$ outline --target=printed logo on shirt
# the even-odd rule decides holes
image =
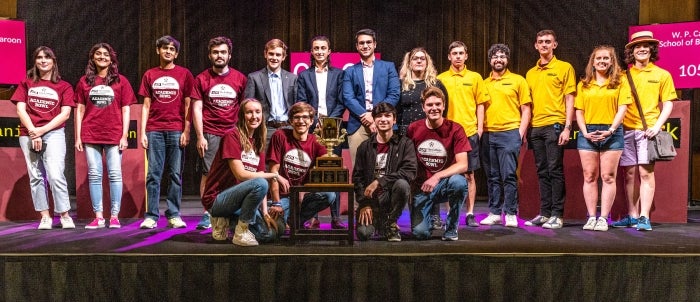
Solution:
[[[164,76],[155,80],[152,85],[153,92],[155,100],[161,103],[170,103],[177,99],[180,91],[180,86],[178,82],[175,78],[168,76]]]
[[[471,83],[462,83],[463,86],[473,86],[473,84]]]
[[[33,87],[28,90],[28,105],[36,111],[41,113],[45,113],[50,112],[58,107],[59,103],[59,95],[54,89],[44,86],[39,86],[37,87]]]
[[[312,162],[310,157],[307,153],[300,149],[295,148],[288,151],[284,156],[284,168],[289,180],[296,185],[300,185],[307,173]]]
[[[555,73],[547,73],[547,76],[555,77],[558,75]]]
[[[216,109],[224,111],[229,111],[233,109],[236,101],[237,96],[237,92],[230,86],[226,84],[217,84],[210,89],[208,95],[210,102]]]
[[[89,99],[93,105],[99,108],[104,108],[110,105],[114,101],[115,95],[114,90],[110,86],[102,85],[98,85],[89,90]]]
[[[260,161],[260,157],[252,150],[248,152],[243,151],[241,154],[241,160],[243,164],[246,171],[253,172],[257,172],[259,165]]]
[[[428,171],[435,173],[441,171],[445,166],[447,159],[447,151],[443,144],[439,140],[429,139],[424,141],[419,144],[417,150],[419,159]]]
[[[381,154],[377,154],[376,159],[375,168],[375,172],[374,174],[375,178],[379,178],[385,176],[386,172],[387,156],[388,153],[379,153]]]

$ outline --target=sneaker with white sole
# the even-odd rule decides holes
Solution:
[[[593,229],[595,231],[607,231],[608,229],[608,223],[606,218],[604,217],[599,217]]]
[[[212,231],[212,236],[214,240],[224,241],[228,239],[229,225],[229,218],[225,217],[211,217]]]
[[[211,228],[211,215],[207,212],[205,212],[201,218],[197,226],[196,225],[196,229],[202,230]]]
[[[157,227],[157,221],[151,218],[146,218],[140,225],[140,229],[152,229]]]
[[[517,216],[513,214],[506,214],[505,220],[505,224],[503,224],[507,227],[512,227],[517,228],[518,226]]]
[[[104,228],[105,226],[105,219],[103,218],[95,218],[94,220],[85,226],[85,229],[93,229]]]
[[[121,225],[119,220],[118,217],[111,217],[109,223],[109,228],[115,229],[117,228],[121,228]]]
[[[74,229],[75,227],[75,225],[71,217],[70,216],[60,217],[60,221],[63,229]]]
[[[596,225],[597,221],[596,217],[589,217],[586,223],[583,227],[583,230],[594,230],[594,229]]]
[[[497,214],[489,213],[489,215],[487,217],[480,221],[480,224],[483,225],[489,225],[500,224],[501,222],[501,216]]]
[[[458,239],[458,232],[456,228],[447,228],[447,229],[444,233],[443,237],[442,238],[443,241],[457,241]]]
[[[40,230],[48,230],[52,229],[53,220],[52,217],[44,216],[41,220],[39,225],[37,229]]]
[[[559,229],[563,227],[563,220],[557,216],[551,216],[548,221],[542,225],[542,228],[549,229]]]
[[[231,243],[241,246],[255,246],[259,245],[259,244],[252,232],[249,229],[249,224],[239,221],[235,229],[233,238]]]
[[[168,220],[168,226],[172,228],[183,228],[187,227],[186,223],[180,218],[182,217],[174,217],[169,219]]]
[[[541,226],[545,224],[550,218],[545,216],[539,215],[536,216],[536,217],[532,219],[525,222],[524,224],[527,226]]]

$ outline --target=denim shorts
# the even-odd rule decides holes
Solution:
[[[602,141],[596,142],[592,142],[587,139],[579,132],[577,139],[577,149],[580,150],[597,151],[599,152],[611,150],[623,150],[624,146],[624,139],[622,127],[618,127],[613,133],[612,135],[606,138]],[[598,130],[603,131],[607,131],[610,127],[610,125],[596,124],[591,125],[586,125],[587,130],[589,133]]]

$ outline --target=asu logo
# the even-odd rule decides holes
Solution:
[[[295,148],[290,150],[285,153],[284,158],[284,168],[289,179],[293,183],[297,184],[301,184],[301,182],[305,177],[310,167],[312,162],[310,156],[304,151],[300,149]]]
[[[235,107],[237,96],[238,98],[237,92],[230,86],[226,84],[218,84],[209,89],[208,95],[210,103],[214,109],[219,110],[226,112],[231,111]]]
[[[155,100],[161,103],[170,103],[177,99],[179,95],[180,90],[180,86],[176,79],[169,76],[164,76],[155,80],[152,85],[152,88]]]
[[[89,99],[92,104],[98,108],[104,108],[110,105],[114,101],[115,95],[114,90],[110,86],[102,85],[98,85],[89,90]]]
[[[445,166],[447,159],[447,151],[443,144],[435,139],[429,139],[422,142],[418,145],[417,151],[418,159],[424,166],[427,170],[434,173],[442,170]]]
[[[50,112],[58,107],[59,103],[59,95],[54,89],[44,86],[38,87],[33,87],[28,90],[28,106],[36,111],[41,113],[45,113]]]
[[[243,151],[241,154],[241,160],[243,164],[246,171],[253,172],[257,172],[258,167],[260,162],[260,157],[252,150],[248,152]]]

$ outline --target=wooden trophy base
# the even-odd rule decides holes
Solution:
[[[320,184],[349,184],[349,170],[343,166],[343,161],[341,157],[324,157],[316,158],[316,165],[310,172],[310,176],[309,183]]]

